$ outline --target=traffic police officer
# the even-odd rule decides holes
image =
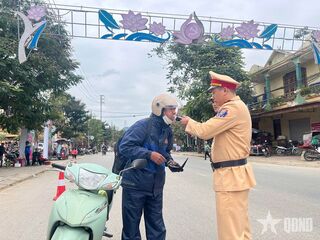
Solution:
[[[217,216],[218,240],[244,240],[251,239],[250,229],[248,215],[248,199],[249,189],[256,185],[254,174],[251,165],[246,162],[249,155],[252,130],[252,126],[250,114],[248,109],[244,103],[235,93],[236,89],[240,84],[229,76],[218,74],[210,71],[211,83],[209,90],[212,94],[213,100],[216,105],[220,107],[217,113],[214,117],[203,123],[197,122],[187,116],[182,118],[181,123],[186,125],[186,132],[205,140],[214,138],[211,152],[214,181],[214,188],[216,195],[216,206]]]

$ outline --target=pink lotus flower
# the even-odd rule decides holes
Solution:
[[[44,17],[46,14],[46,8],[42,6],[38,6],[36,5],[34,6],[33,6],[27,11],[28,15],[27,17],[31,20],[40,21],[42,17]]]
[[[165,32],[165,26],[161,25],[163,24],[161,23],[152,22],[154,23],[150,24],[150,29],[149,27],[150,32],[154,33],[156,36],[163,35]]]
[[[318,43],[320,43],[320,30],[315,30],[313,31],[312,32],[312,36],[314,40]]]
[[[230,26],[226,27],[228,28],[223,28],[220,33],[220,37],[223,39],[232,39],[235,32],[234,28]]]
[[[148,21],[148,19],[146,18],[142,18],[141,13],[135,14],[130,10],[129,10],[128,14],[121,14],[121,15],[123,19],[119,21],[123,24],[123,28],[131,31],[134,32],[147,29],[146,24]]]
[[[242,23],[241,26],[236,28],[237,33],[238,31],[238,36],[247,40],[251,38],[257,37],[257,33],[259,32],[259,29],[257,29],[259,25],[258,24],[254,24],[254,21],[252,20],[246,23]]]

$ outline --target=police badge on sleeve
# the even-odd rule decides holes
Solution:
[[[228,112],[228,110],[224,109],[221,110],[217,113],[215,117],[219,118],[223,118],[227,116]]]

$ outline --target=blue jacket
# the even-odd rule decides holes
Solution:
[[[120,154],[124,156],[128,162],[130,162],[136,159],[147,159],[149,164],[143,169],[133,169],[123,173],[122,186],[125,187],[142,191],[156,193],[162,192],[165,181],[165,164],[158,165],[151,160],[150,157],[152,151],[160,152],[167,160],[173,159],[170,154],[173,143],[173,136],[171,128],[164,122],[162,118],[152,114],[150,118],[139,120],[126,131],[120,143],[119,150]],[[149,137],[147,133],[148,127],[148,121],[151,121]]]
[[[29,155],[31,150],[31,146],[30,145],[26,145],[28,146],[25,146],[25,155]]]

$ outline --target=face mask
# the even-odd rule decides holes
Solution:
[[[170,125],[174,122],[165,115],[163,117],[164,122],[168,125]]]

